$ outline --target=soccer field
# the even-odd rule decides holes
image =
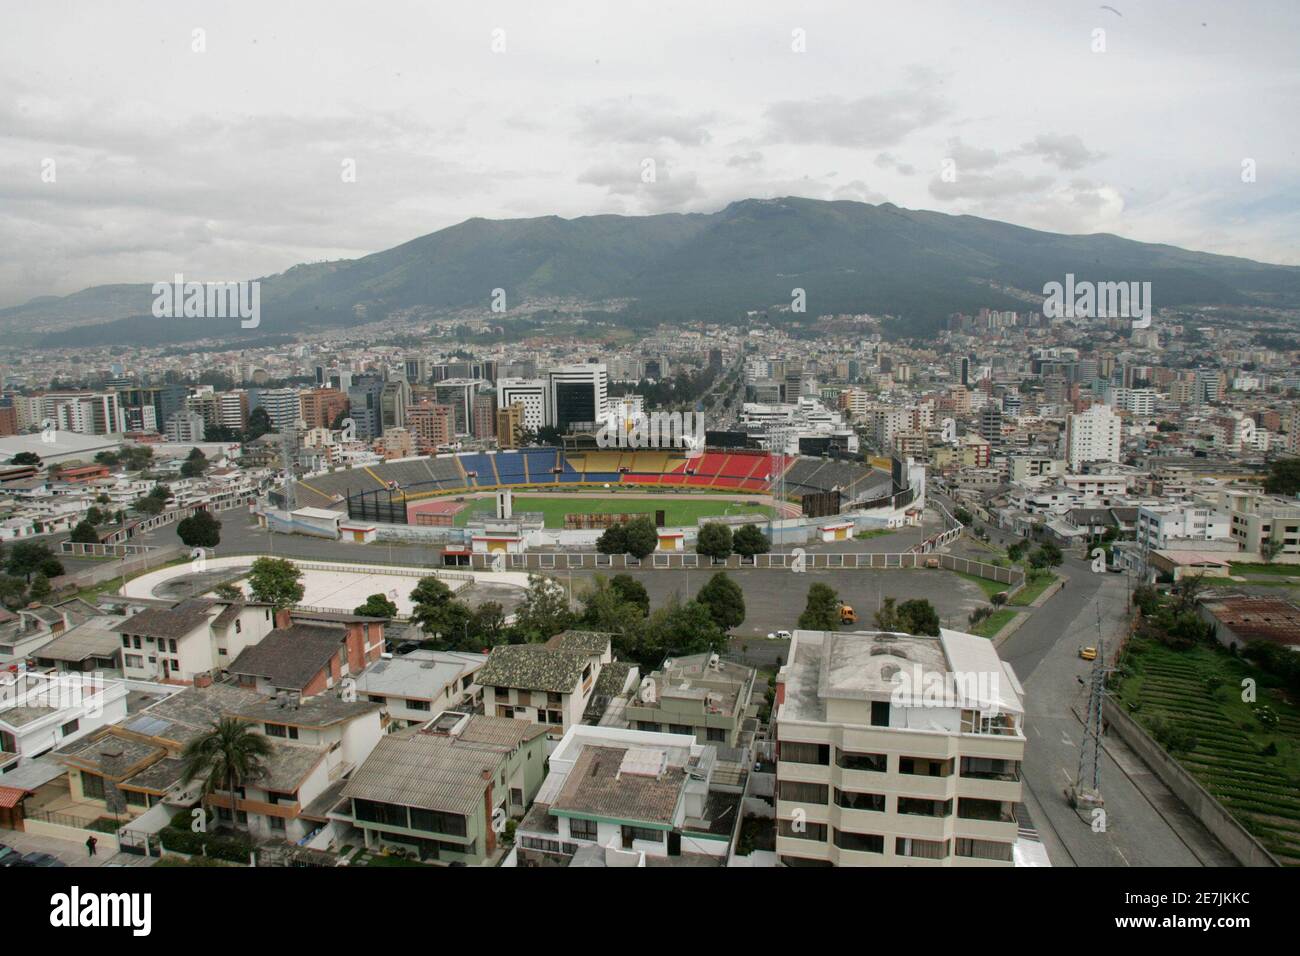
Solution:
[[[667,526],[694,525],[700,517],[751,514],[764,521],[774,513],[771,506],[747,502],[735,502],[724,496],[701,495],[697,498],[635,498],[616,495],[601,497],[575,495],[571,497],[542,497],[514,496],[513,511],[544,514],[546,528],[563,528],[565,514],[592,513],[647,514],[653,516],[655,511],[663,509]],[[462,527],[476,514],[490,515],[494,513],[493,499],[484,499],[475,502],[454,517],[455,526]]]

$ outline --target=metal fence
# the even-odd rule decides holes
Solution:
[[[655,552],[642,561],[630,555],[564,552],[532,552],[521,554],[495,554],[475,553],[459,556],[469,561],[468,567],[474,570],[518,570],[533,571],[604,570],[616,571],[643,568],[658,570],[687,570],[696,569],[735,570],[746,568],[793,571],[921,569],[935,567],[968,574],[1016,587],[1024,582],[1024,573],[1019,569],[1003,567],[943,553],[911,551],[898,553],[861,553],[827,552],[809,553],[797,548],[789,552],[776,552],[758,555],[751,559],[733,555],[724,560],[712,559],[692,552]]]

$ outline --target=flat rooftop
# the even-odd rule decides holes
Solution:
[[[989,640],[965,633],[941,629],[941,636],[912,635],[883,632],[861,632],[795,631],[790,660],[781,672],[785,682],[785,696],[779,719],[827,723],[827,700],[890,701],[905,679],[922,691],[929,681],[943,681],[959,695],[958,706],[981,710],[996,710],[1007,713],[1023,713],[1022,689],[1013,672],[1000,659]],[[955,677],[976,679],[955,681]]]

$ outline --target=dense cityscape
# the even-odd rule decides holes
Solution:
[[[12,231],[0,339],[0,864],[8,887],[54,889],[50,926],[150,928],[146,907],[168,869],[209,870],[210,892],[227,893],[228,870],[310,868],[395,874],[449,869],[718,869],[992,867],[1039,872],[1044,892],[1093,908],[1067,870],[1212,867],[1200,881],[1111,879],[1097,894],[1097,927],[1250,928],[1244,872],[1300,866],[1300,265],[1284,219],[1254,255],[1240,211],[1214,240],[1173,220],[1088,219],[1110,194],[1078,177],[1110,157],[1090,140],[1053,133],[996,152],[947,138],[925,209],[897,206],[876,192],[776,177],[752,195],[707,192],[672,162],[632,164],[642,186],[677,185],[652,203],[631,186],[585,214],[563,193],[521,215],[454,216],[415,240],[374,231],[317,246],[284,241],[233,263],[261,279],[186,281],[221,259],[186,260],[153,282],[155,251],[95,257],[50,279]],[[871,147],[874,169],[914,178],[908,135],[948,121],[919,72],[898,116],[869,97],[839,113],[825,97],[767,107],[768,132],[728,144],[736,177],[766,161],[782,121],[827,149]],[[713,114],[671,115],[653,102],[634,123],[608,103],[582,111],[583,137],[607,122],[611,142],[704,149],[724,125]],[[1047,223],[1010,201],[1011,164],[1031,160],[1073,177],[1074,210]],[[856,109],[887,132],[848,134]],[[1114,36],[1128,12],[1100,7]],[[512,114],[499,126],[526,135],[531,121]]]

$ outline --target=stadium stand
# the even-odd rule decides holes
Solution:
[[[386,499],[389,492],[406,503],[437,496],[504,486],[516,487],[615,483],[671,489],[715,489],[766,493],[784,471],[786,496],[793,499],[806,494],[838,489],[849,499],[866,499],[890,494],[890,476],[861,463],[736,450],[708,451],[691,455],[671,451],[587,450],[566,453],[552,446],[491,453],[473,452],[385,462],[369,466],[316,475],[297,483],[297,505],[342,508],[348,496],[364,493]]]

